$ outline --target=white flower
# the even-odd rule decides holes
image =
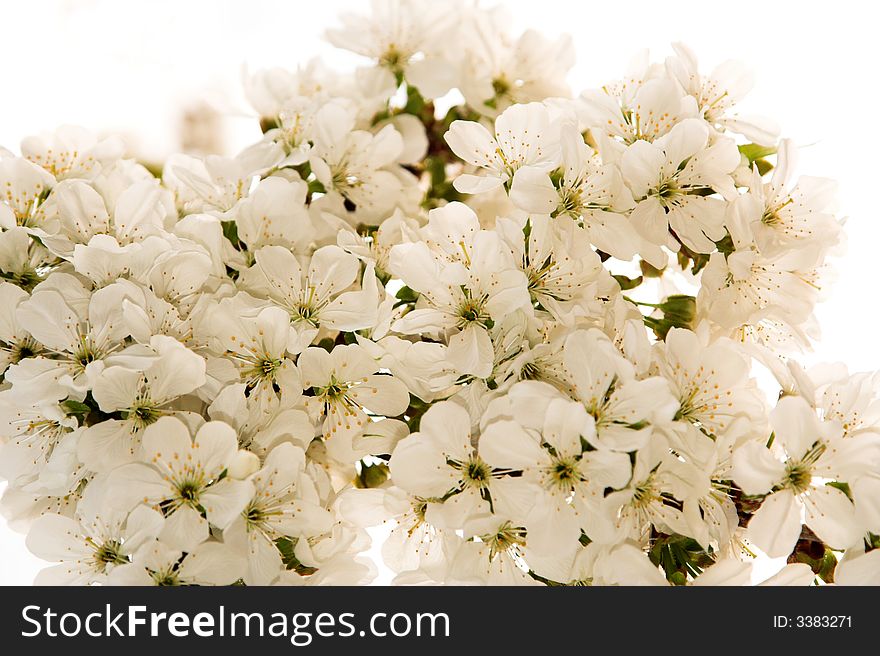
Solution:
[[[671,420],[676,410],[676,403],[670,392],[669,384],[664,378],[656,377],[637,380],[632,364],[622,357],[610,340],[597,329],[587,331],[577,331],[570,334],[565,342],[563,350],[563,363],[568,392],[581,402],[595,421],[595,435],[592,439],[596,446],[618,451],[632,451],[645,448],[652,436],[654,423],[662,426]]]
[[[702,76],[699,72],[697,59],[694,53],[682,43],[673,43],[676,56],[667,59],[666,67],[671,76],[696,100],[701,115],[710,123],[742,134],[752,141],[759,144],[773,144],[777,140],[779,129],[773,122],[763,117],[743,116],[730,111],[753,87],[754,75],[739,62],[729,61],[719,64],[708,76]]]
[[[485,170],[486,176],[463,174],[456,178],[454,184],[457,190],[466,193],[480,193],[489,191],[509,182],[520,168],[526,166],[545,171],[553,170],[558,165],[559,153],[558,136],[551,124],[550,114],[546,107],[538,102],[524,105],[514,105],[496,118],[493,135],[479,123],[471,121],[454,121],[444,137],[454,153],[469,164]]]
[[[17,226],[31,227],[41,224],[45,218],[40,206],[55,184],[54,177],[42,168],[23,158],[12,157],[0,159],[0,226],[5,229]]]
[[[612,492],[598,502],[598,511],[592,519],[595,523],[587,532],[588,536],[606,544],[610,536],[617,543],[626,537],[643,543],[650,536],[652,528],[664,533],[690,534],[690,530],[686,523],[682,513],[671,500],[688,496],[689,481],[681,480],[677,471],[669,467],[674,457],[658,435],[650,443],[638,451],[629,484],[623,489]]]
[[[447,583],[455,585],[540,585],[537,581],[529,577],[522,560],[527,544],[526,531],[501,516],[487,513],[474,516],[464,522],[464,535],[468,540],[461,543],[451,560]]]
[[[631,469],[628,455],[603,449],[585,451],[585,443],[594,441],[595,429],[593,420],[581,404],[566,398],[560,393],[546,398],[546,403],[534,403],[532,391],[539,383],[519,383],[510,390],[510,412],[515,420],[498,419],[485,425],[480,438],[480,452],[494,465],[522,472],[522,478],[532,484],[536,500],[526,516],[519,518],[527,529],[530,548],[540,553],[560,555],[575,550],[579,545],[583,525],[584,497],[601,498],[606,488],[622,488],[630,479]]]
[[[461,90],[469,106],[484,115],[493,116],[515,103],[526,103],[554,97],[568,97],[569,89],[565,79],[568,72],[575,62],[574,43],[568,34],[553,39],[545,37],[533,30],[527,30],[517,37],[507,33],[503,5],[488,10],[475,7],[466,10],[460,28]]]
[[[314,237],[314,230],[306,206],[307,184],[301,180],[289,181],[279,177],[272,176],[261,181],[254,192],[246,198],[239,202],[235,210],[235,222],[239,240],[245,244],[249,252],[255,252],[265,246],[283,246],[292,248],[298,252],[304,252]]]
[[[117,358],[123,363],[107,367],[93,385],[92,394],[101,411],[108,414],[122,413],[123,419],[109,419],[86,428],[80,440],[78,454],[85,465],[94,471],[107,471],[118,465],[132,461],[140,451],[140,438],[144,430],[161,418],[177,411],[173,404],[178,398],[192,393],[206,382],[204,358],[190,351],[174,339],[166,336],[153,336],[148,347],[133,347],[119,353]],[[143,365],[139,365],[129,360],[143,360]]]
[[[137,273],[133,277],[139,282],[149,287],[157,297],[175,306],[184,316],[198,299],[196,295],[210,277],[213,264],[207,249],[192,241],[167,237],[163,239],[153,238],[144,243]]]
[[[457,11],[436,4],[427,0],[371,0],[371,15],[345,14],[340,16],[345,28],[327,30],[326,35],[331,44],[376,60],[378,64],[396,73],[402,73],[405,79],[419,89],[424,97],[433,98],[443,95],[454,83],[454,66],[439,55],[447,46],[457,22]]]
[[[617,142],[628,145],[641,141],[653,142],[671,131],[673,127],[697,113],[696,103],[682,92],[681,87],[674,81],[665,77],[647,79],[651,72],[644,70],[633,71],[627,78],[616,83],[605,85],[602,89],[585,91],[580,97],[583,104],[582,112],[591,131],[615,140],[608,145],[618,151]]]
[[[301,393],[300,375],[293,361],[288,355],[289,345],[299,341],[292,338],[289,313],[277,306],[268,306],[242,292],[231,298],[225,298],[215,305],[205,308],[200,320],[197,334],[206,340],[216,357],[209,364],[209,372],[223,382],[242,382],[264,408],[270,406],[277,397],[282,396],[297,399]]]
[[[393,324],[391,329],[406,334],[426,333],[449,335],[447,358],[462,374],[485,378],[491,374],[494,353],[487,329],[515,310],[528,307],[529,300],[526,277],[514,265],[512,254],[502,243],[497,233],[479,229],[477,218],[467,207],[459,203],[453,203],[431,212],[425,242],[399,244],[392,248],[389,269],[420,295],[416,307]]]
[[[310,259],[307,271],[303,272],[297,259],[288,249],[278,246],[267,246],[255,252],[256,263],[251,275],[246,275],[248,289],[260,296],[264,296],[289,312],[296,336],[291,336],[290,351],[297,352],[309,345],[322,330],[354,331],[372,327],[378,320],[379,291],[373,267],[367,265],[360,291],[351,289],[361,270],[357,258],[336,246],[330,245],[316,250]]]
[[[163,519],[160,513],[145,506],[139,506],[130,513],[121,511],[109,511],[105,508],[92,508],[90,514],[75,519],[55,514],[47,514],[37,519],[28,534],[27,546],[36,555],[46,560],[59,561],[58,565],[42,570],[35,579],[36,585],[85,585],[108,581],[106,576],[119,566],[129,564],[130,558],[161,529]]]
[[[395,206],[403,186],[401,180],[390,167],[394,165],[403,148],[401,135],[390,125],[383,128],[375,135],[367,131],[354,129],[355,118],[352,113],[340,108],[333,116],[326,117],[322,125],[316,128],[315,143],[310,155],[309,162],[315,175],[327,192],[334,192],[353,205],[357,212],[366,219],[374,220],[385,217]]]
[[[377,373],[380,365],[358,344],[336,346],[329,353],[322,348],[310,347],[300,355],[298,363],[302,376],[303,388],[312,392],[305,400],[307,410],[315,423],[321,423],[323,435],[326,440],[353,438],[363,431],[372,417],[384,415],[390,417],[402,414],[409,405],[409,394],[405,386],[393,376]]]
[[[676,252],[679,247],[673,235],[695,252],[708,253],[715,249],[715,243],[724,237],[725,203],[720,199],[704,194],[718,192],[727,197],[735,194],[731,173],[740,162],[740,156],[733,142],[723,138],[709,145],[709,131],[704,121],[690,119],[677,124],[664,136],[652,143],[638,141],[627,148],[621,159],[621,170],[637,204],[630,218],[642,237],[656,245],[664,245]]]
[[[132,563],[116,567],[107,578],[107,585],[140,586],[229,585],[239,580],[244,574],[246,563],[227,545],[217,542],[205,542],[200,544],[186,554],[160,541],[154,541],[151,545],[147,545]]]
[[[66,415],[63,408],[55,403],[42,403],[35,405],[26,405],[11,397],[10,390],[0,393],[0,424],[5,443],[0,444],[0,475],[14,485],[24,485],[31,482],[44,471],[54,452],[61,444],[70,439],[72,431],[77,430],[77,419]]]
[[[188,213],[201,212],[215,213],[225,218],[250,191],[253,180],[283,158],[283,152],[279,146],[272,143],[270,147],[262,146],[244,151],[235,158],[227,158],[211,155],[203,159],[185,155],[173,155],[167,160],[163,172],[163,180],[176,194],[178,202]]]
[[[446,401],[434,405],[422,416],[419,430],[399,442],[395,449],[390,462],[391,473],[394,483],[412,494],[427,500],[426,518],[431,524],[443,528],[459,527],[467,520],[490,510],[512,516],[520,516],[532,503],[530,486],[506,475],[511,472],[500,463],[488,462],[474,445],[469,416],[466,410],[454,402]]]
[[[5,372],[9,365],[15,364],[24,359],[39,355],[43,348],[19,323],[17,317],[17,310],[20,303],[29,298],[29,294],[15,285],[7,282],[0,282],[0,373]]]
[[[5,279],[17,285],[26,290],[30,290],[42,280],[54,267],[53,256],[42,244],[30,236],[28,229],[19,226],[15,226],[0,232],[0,271]]]
[[[333,515],[318,504],[315,492],[309,497],[308,485],[313,485],[304,472],[305,454],[301,449],[288,442],[274,448],[268,455],[262,468],[248,477],[255,493],[242,512],[224,532],[224,542],[239,549],[248,562],[248,572],[242,577],[247,585],[266,585],[275,579],[283,567],[282,557],[274,541],[280,538],[304,539],[330,531],[334,521]]]
[[[123,155],[123,143],[117,136],[99,140],[86,130],[75,126],[61,126],[55,133],[28,137],[21,142],[21,150],[23,157],[43,168],[58,180],[77,178],[92,179],[100,173],[104,167],[112,163]]]
[[[746,248],[729,254],[713,253],[702,276],[702,285],[698,297],[698,306],[702,313],[734,336],[753,337],[758,341],[775,345],[790,343],[807,344],[809,335],[814,332],[810,324],[811,312],[818,299],[820,288],[816,252],[811,249],[788,251],[772,258],[763,257],[756,249]]]
[[[789,139],[779,143],[776,164],[770,182],[764,182],[757,170],[753,171],[748,191],[735,199],[730,208],[729,226],[736,248],[743,249],[754,243],[760,253],[770,258],[782,255],[789,251],[804,249],[827,251],[834,248],[841,240],[841,226],[832,214],[837,183],[828,179],[804,176],[793,187],[790,182],[796,162],[796,148]]]
[[[657,362],[664,377],[670,381],[673,392],[680,404],[675,416],[677,420],[690,422],[709,435],[717,435],[725,430],[737,416],[744,416],[757,425],[764,414],[764,403],[754,380],[749,378],[749,364],[744,355],[736,350],[733,343],[720,339],[710,344],[692,331],[678,328],[671,328],[662,344],[658,344],[656,351]]]
[[[245,508],[254,491],[252,483],[233,479],[226,474],[238,455],[238,445],[234,429],[221,422],[206,422],[192,438],[186,424],[173,417],[164,417],[147,427],[143,434],[144,463],[132,463],[116,468],[110,475],[108,483],[112,502],[123,506],[128,502],[141,502],[161,508],[167,517],[159,537],[170,547],[190,552],[209,537],[209,523],[220,529],[227,528]]]
[[[172,337],[185,344],[192,343],[192,325],[188,316],[181,316],[181,312],[172,304],[156,295],[147,285],[129,280],[121,279],[104,288],[104,293],[116,298],[115,306],[118,311],[118,319],[132,338],[139,343],[149,343],[154,335],[162,335]]]
[[[860,536],[853,504],[844,492],[825,483],[850,480],[878,465],[877,441],[865,436],[865,442],[841,441],[840,426],[834,422],[820,422],[814,410],[801,398],[788,396],[781,399],[770,416],[775,438],[773,444],[780,444],[781,460],[759,442],[748,442],[733,453],[733,478],[746,494],[758,495],[770,492],[750,521],[748,527],[748,537],[770,557],[786,556],[790,553],[800,535],[803,523],[832,548],[850,547]]]
[[[306,450],[315,435],[315,428],[302,405],[297,405],[277,399],[267,405],[263,403],[263,399],[256,399],[244,383],[227,384],[214,398],[207,410],[207,414],[211,419],[224,422],[236,429],[240,446],[262,457],[274,446],[280,442],[291,441]]]
[[[558,217],[570,217],[583,226],[591,242],[600,250],[622,260],[628,260],[645,248],[639,235],[626,215],[634,206],[630,191],[624,184],[618,168],[611,164],[602,164],[584,141],[573,125],[564,125],[561,136],[562,156],[561,161],[562,175],[555,184],[548,172],[532,166],[525,166],[515,172],[511,189],[511,200],[520,208],[528,212],[545,213]]]
[[[520,263],[520,267],[527,279],[529,292],[534,305],[547,311],[559,322],[566,322],[576,306],[588,304],[604,292],[609,294],[614,284],[605,274],[599,258],[592,249],[587,233],[565,217],[552,218],[546,215],[531,215],[524,226],[519,222],[500,218],[496,221],[496,232],[502,235]]]
[[[18,321],[52,356],[24,360],[7,370],[7,380],[12,381],[17,393],[28,394],[33,399],[54,397],[61,400],[71,390],[83,390],[89,385],[88,378],[103,370],[103,359],[118,349],[123,336],[121,326],[114,325],[110,318],[115,309],[110,304],[110,296],[102,290],[92,293],[72,274],[54,273],[34,289],[30,298],[19,304],[16,316]]]
[[[398,487],[385,489],[351,490],[340,495],[339,513],[355,524],[370,526],[382,523],[392,528],[382,547],[382,556],[385,563],[396,575],[392,583],[405,585],[425,583],[439,584],[445,581],[450,558],[461,540],[454,530],[443,530],[429,523],[425,516],[428,505],[427,499],[411,495]]]

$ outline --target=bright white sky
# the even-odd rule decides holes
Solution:
[[[505,0],[517,29],[534,28],[548,35],[572,32],[579,60],[569,79],[574,89],[597,86],[622,74],[631,56],[645,47],[660,61],[669,54],[669,42],[682,41],[694,48],[705,71],[726,59],[741,59],[757,72],[757,86],[742,108],[777,119],[786,135],[802,147],[800,172],[840,180],[840,213],[848,217],[849,249],[829,298],[817,311],[824,338],[806,361],[844,360],[852,371],[880,368],[880,349],[877,345],[876,287],[868,287],[877,270],[880,227],[876,201],[871,195],[878,187],[880,132],[877,126],[878,90],[875,67],[880,58],[874,7],[858,0],[815,1],[743,0],[722,4],[701,0],[602,2],[575,0]],[[158,159],[179,148],[178,119],[182,107],[203,100],[226,116],[227,145],[231,151],[257,138],[259,132],[240,91],[242,67],[295,66],[318,54],[334,67],[347,67],[362,61],[355,55],[334,50],[320,38],[342,10],[367,7],[366,0],[325,0],[310,3],[273,0],[34,0],[4,3],[0,55],[4,70],[0,96],[0,144],[16,152],[21,137],[68,123],[126,134],[142,156]],[[0,584],[29,584],[42,563],[25,552],[22,538],[0,523]]]

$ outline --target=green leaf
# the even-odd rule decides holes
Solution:
[[[232,220],[221,222],[222,230],[224,237],[230,241],[236,248],[239,248],[240,242],[238,235],[236,222]]]
[[[91,412],[92,408],[86,404],[72,399],[67,399],[60,404],[66,414],[72,416],[85,417]]]
[[[395,295],[396,298],[403,303],[415,303],[419,297],[419,293],[409,287],[405,285],[401,287]]]
[[[407,86],[407,102],[402,112],[418,116],[420,116],[426,107],[426,101],[417,89],[412,86]]]
[[[336,345],[335,340],[329,337],[327,337],[320,340],[317,346],[324,349],[329,352],[333,352],[332,351]]]
[[[844,482],[833,481],[826,484],[827,486],[835,488],[843,492],[851,500],[853,499],[852,494],[850,487],[848,483]]]
[[[774,168],[774,165],[765,159],[761,159],[755,160],[754,164],[757,168],[760,175],[764,176]]]
[[[658,278],[662,276],[666,268],[659,269],[653,266],[644,260],[640,260],[639,264],[642,275],[645,278]]]
[[[689,576],[697,576],[707,567],[714,563],[714,558],[701,547],[694,539],[679,535],[662,535],[656,538],[648,555],[652,563],[662,568],[668,580],[675,585],[686,585]]]
[[[317,569],[305,566],[299,561],[295,554],[295,547],[298,540],[297,538],[280,537],[274,541],[276,547],[281,555],[283,563],[286,569],[293,570],[302,575],[313,574]]]
[[[753,143],[738,145],[739,152],[743,155],[752,163],[758,160],[777,153],[777,149],[775,146],[764,146]]]
[[[72,399],[67,399],[60,404],[68,414],[85,414],[91,411],[90,406],[82,402]]]
[[[631,278],[621,275],[613,275],[614,279],[618,282],[622,291],[625,291],[633,289],[639,286],[643,281],[643,277]]]
[[[419,430],[421,418],[424,414],[431,406],[413,394],[410,394],[410,404],[404,414],[404,418],[411,433]]]
[[[376,488],[382,486],[389,477],[390,471],[388,467],[385,463],[380,463],[368,465],[361,462],[361,466],[360,471],[354,481],[355,486],[362,489],[371,488]]]
[[[696,302],[694,296],[682,295],[671,295],[662,303],[652,306],[664,313],[661,318],[653,317],[644,317],[645,325],[652,329],[659,339],[665,339],[671,327],[693,329],[696,312]]]
[[[725,255],[728,255],[735,251],[735,246],[731,237],[728,233],[724,238],[717,242],[715,242],[717,250]]]
[[[425,166],[430,176],[432,187],[439,187],[446,182],[446,165],[442,158],[438,157],[427,157],[425,161]]]

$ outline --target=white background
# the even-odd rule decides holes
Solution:
[[[741,59],[757,72],[757,85],[742,109],[774,117],[801,148],[800,172],[839,179],[841,215],[847,216],[848,254],[838,264],[839,275],[827,301],[817,311],[824,337],[805,361],[844,360],[852,371],[880,368],[874,278],[880,269],[880,220],[874,195],[880,185],[880,98],[876,65],[880,62],[880,43],[872,4],[855,0],[827,2],[742,0],[736,2],[629,0],[625,2],[585,2],[581,0],[507,0],[513,25],[520,30],[531,27],[551,36],[567,31],[574,35],[579,62],[570,77],[573,89],[596,86],[622,75],[631,56],[646,47],[659,62],[670,54],[669,42],[683,41],[695,49],[705,73],[725,59]],[[156,160],[179,148],[179,118],[183,107],[206,101],[225,116],[226,143],[231,152],[258,137],[259,132],[239,89],[243,65],[293,67],[318,54],[335,67],[351,66],[363,60],[325,45],[320,36],[342,9],[366,9],[366,0],[271,1],[265,0],[33,0],[26,2],[0,1],[0,144],[16,152],[21,137],[69,123],[126,134],[138,154]],[[42,563],[28,554],[21,538],[0,522],[0,584],[29,584]]]

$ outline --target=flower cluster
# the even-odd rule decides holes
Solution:
[[[703,73],[691,51],[679,44],[662,64],[638,60],[621,80],[576,95],[564,82],[574,56],[570,40],[508,33],[497,11],[462,6],[457,12],[427,0],[376,0],[372,16],[347,16],[328,40],[372,60],[350,74],[331,72],[315,61],[295,71],[265,70],[247,79],[247,93],[261,117],[262,139],[234,157],[174,155],[156,172],[126,157],[122,142],[69,127],[22,142],[19,156],[0,150],[0,474],[7,482],[1,510],[35,554],[56,563],[39,574],[39,583],[315,585],[367,583],[378,569],[365,553],[386,525],[381,554],[399,584],[748,584],[756,553],[789,561],[768,583],[880,582],[880,376],[829,365],[804,371],[793,358],[817,336],[812,312],[843,239],[829,180],[793,176],[795,149],[769,121],[737,112],[752,80],[733,62]],[[777,382],[769,391],[757,383],[761,370]]]

